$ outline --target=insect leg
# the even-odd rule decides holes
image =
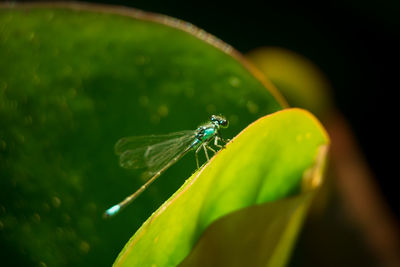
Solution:
[[[214,141],[214,145],[219,148],[223,148],[224,147],[218,144],[218,140],[221,139],[221,140],[223,139],[218,136],[215,136]]]
[[[209,161],[209,158],[208,153],[206,147],[208,145],[204,144],[202,146],[205,152],[205,156],[206,154],[207,161]]]
[[[199,166],[198,153],[201,148],[201,146],[199,146],[195,151],[195,155],[197,167],[198,170],[199,168]]]
[[[214,149],[207,145],[206,144],[206,148],[210,150],[215,154],[217,153]]]

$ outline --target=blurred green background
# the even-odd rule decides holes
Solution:
[[[109,220],[103,220],[101,216],[104,210],[119,201],[141,185],[140,173],[122,169],[113,150],[115,142],[122,136],[160,134],[193,129],[210,118],[211,114],[223,114],[230,120],[230,127],[221,133],[227,138],[232,138],[250,123],[264,115],[282,109],[282,104],[236,59],[221,50],[186,32],[161,24],[113,14],[64,9],[28,8],[0,9],[0,70],[1,92],[0,107],[1,129],[1,211],[1,258],[6,265],[42,265],[59,266],[75,264],[95,266],[111,264],[127,241],[151,213],[183,184],[193,171],[196,162],[192,154],[170,169],[156,187],[152,187],[128,209],[122,215]]]

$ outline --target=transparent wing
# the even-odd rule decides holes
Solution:
[[[195,133],[194,131],[183,131],[164,135],[137,136],[121,138],[115,145],[115,153],[120,156],[120,164],[123,168],[132,169],[146,168],[149,172],[154,173],[158,171],[165,164],[172,159],[189,146],[194,137]]]
[[[144,147],[146,147],[172,139],[180,138],[181,137],[190,135],[194,135],[194,131],[190,130],[186,130],[188,131],[183,131],[162,135],[133,136],[121,138],[116,144],[114,148],[117,155],[120,155],[128,150],[132,150]]]
[[[168,140],[148,147],[145,153],[145,160],[148,170],[149,174],[154,174],[160,170],[166,165],[174,158],[180,154],[185,152],[194,140],[195,135],[192,130],[191,134],[182,136],[177,138]]]

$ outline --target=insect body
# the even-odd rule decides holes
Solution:
[[[196,158],[197,168],[199,168],[198,155],[197,155],[202,146],[203,147],[208,161],[210,156],[208,156],[207,149],[211,150],[214,154],[217,152],[208,145],[211,140],[214,139],[214,145],[222,149],[222,146],[218,144],[218,141],[221,140],[223,141],[219,134],[219,128],[225,128],[228,126],[228,122],[225,118],[221,116],[217,116],[213,115],[210,120],[210,123],[200,126],[196,131],[195,139],[192,144],[192,149],[195,149],[196,153],[195,152]]]
[[[213,115],[208,123],[200,126],[194,131],[185,131],[164,135],[158,135],[131,137],[122,138],[115,144],[115,153],[120,156],[120,165],[125,168],[132,169],[145,168],[148,174],[151,178],[135,192],[126,198],[118,204],[113,206],[104,212],[104,217],[110,217],[118,213],[121,209],[129,204],[136,198],[155,180],[166,170],[184,156],[190,150],[195,150],[197,168],[199,168],[198,152],[203,148],[208,162],[209,158],[207,150],[217,153],[209,144],[214,139],[214,145],[219,148],[223,147],[218,141],[226,142],[220,137],[219,129],[228,127],[228,121],[222,116]]]

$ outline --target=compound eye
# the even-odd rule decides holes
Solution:
[[[219,124],[223,127],[227,127],[228,126],[228,122],[225,118],[224,120],[220,120]]]
[[[216,121],[217,119],[215,115],[212,115],[210,119],[212,121]]]

